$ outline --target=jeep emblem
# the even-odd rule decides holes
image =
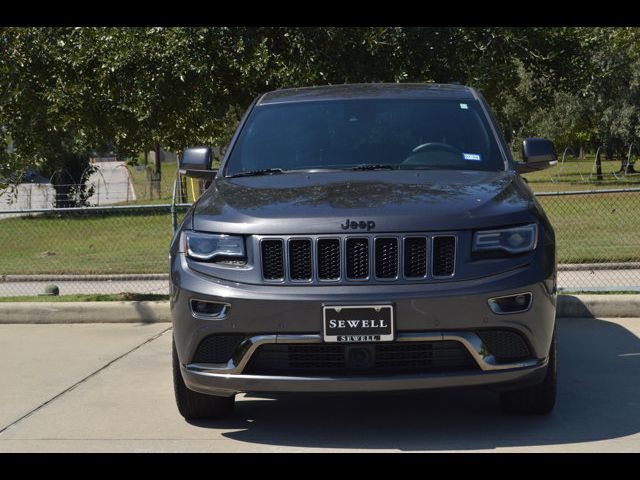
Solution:
[[[343,230],[350,230],[348,229],[357,230],[363,230],[370,231],[375,228],[375,221],[368,221],[360,220],[362,221],[357,221],[346,219],[345,223],[340,225]]]

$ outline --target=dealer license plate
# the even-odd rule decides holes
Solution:
[[[371,306],[323,306],[323,338],[325,342],[381,342],[394,340],[394,322],[393,307],[389,305],[375,305]]]

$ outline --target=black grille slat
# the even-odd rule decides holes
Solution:
[[[453,275],[455,267],[455,246],[456,240],[454,236],[439,236],[433,238],[433,263],[432,265],[434,277],[448,277]]]
[[[268,280],[282,280],[284,277],[284,266],[283,241],[279,239],[266,239],[261,242],[263,277]]]
[[[397,234],[363,235],[365,234],[341,235],[331,238],[295,236],[272,237],[262,238],[259,244],[261,257],[258,261],[262,268],[264,281],[287,283],[294,282],[316,283],[320,281],[331,281],[343,283],[347,280],[371,283],[377,281],[435,281],[453,277],[456,269],[457,239],[455,234],[434,235],[428,233],[418,234],[401,235]]]
[[[337,239],[319,239],[317,243],[317,252],[318,274],[319,279],[324,280],[336,280],[340,278],[341,261],[340,260],[340,241]]]
[[[436,342],[399,342],[362,345],[373,350],[374,360],[368,368],[350,368],[347,353],[349,348],[357,348],[361,345],[343,345],[314,344],[306,345],[284,344],[272,344],[260,346],[255,352],[244,373],[262,375],[289,375],[312,376],[329,375],[336,376],[353,375],[398,374],[422,372],[476,370],[478,366],[464,346],[458,341],[438,341]]]
[[[492,330],[480,330],[476,332],[489,351],[500,361],[514,361],[524,359],[530,357],[531,353],[527,343],[520,333],[510,330],[498,329]]]
[[[347,274],[347,278],[352,279],[366,279],[369,275],[369,243],[368,238],[348,238],[346,242],[347,258],[346,262]]]
[[[307,239],[295,240],[289,241],[289,262],[290,278],[293,280],[301,281],[312,280],[312,256],[311,241]]]
[[[392,279],[398,277],[398,242],[396,238],[376,238],[375,243],[375,274],[377,278],[386,279]]]
[[[244,339],[244,335],[210,335],[201,341],[197,348],[192,361],[194,363],[226,363],[230,359],[233,352],[240,343]]]
[[[404,252],[404,275],[408,278],[422,278],[426,276],[427,270],[427,240],[423,237],[409,237],[405,239]]]

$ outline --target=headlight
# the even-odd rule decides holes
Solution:
[[[473,251],[478,252],[502,250],[514,254],[526,252],[534,250],[537,246],[538,234],[537,224],[530,224],[525,226],[503,229],[479,231],[474,234],[473,241]]]
[[[217,257],[222,257],[245,258],[245,251],[243,238],[239,236],[235,236],[219,234],[211,234],[188,231],[183,232],[185,251],[188,257],[198,260],[206,261],[215,259]]]

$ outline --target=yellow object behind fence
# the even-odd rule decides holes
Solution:
[[[191,188],[192,200],[194,203],[196,200],[196,191],[194,183],[194,178],[190,178],[190,184]]]

